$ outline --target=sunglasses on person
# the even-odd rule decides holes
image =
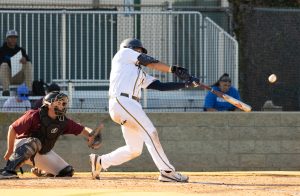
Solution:
[[[20,97],[28,97],[30,95],[26,94],[19,94]]]
[[[231,79],[229,78],[223,78],[219,81],[224,82],[231,82]]]

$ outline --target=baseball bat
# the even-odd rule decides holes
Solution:
[[[200,83],[193,82],[194,84],[195,85],[203,88],[210,91],[217,96],[224,99],[224,100],[238,108],[246,112],[250,112],[252,110],[251,106],[247,105],[247,104],[228,95],[219,91],[215,90],[209,86],[206,85],[199,82]]]

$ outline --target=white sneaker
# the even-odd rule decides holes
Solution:
[[[158,179],[159,181],[164,182],[188,182],[189,177],[181,174],[177,172],[173,171],[172,171],[168,173],[165,171],[160,171],[160,175]]]
[[[100,164],[100,156],[96,154],[91,154],[89,156],[90,158],[90,162],[92,174],[92,178],[95,179],[101,180],[100,179],[100,174],[102,167]]]

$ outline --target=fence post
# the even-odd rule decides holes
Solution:
[[[173,20],[172,7],[172,3],[170,2],[168,2],[168,12],[171,14],[168,14],[168,63],[169,65],[173,65]],[[167,80],[173,81],[173,77],[168,75],[167,76]]]
[[[218,62],[217,60],[218,68],[218,72],[217,70],[218,75],[216,76],[220,77],[223,74],[225,73],[225,67],[224,69],[225,64],[224,59],[224,35],[222,31],[221,30],[218,34],[218,47],[217,52]]]
[[[68,82],[68,92],[69,104],[69,108],[72,108],[73,102],[72,104],[73,98],[73,83],[70,79]]]
[[[144,105],[144,108],[147,108],[147,101],[148,97],[147,93],[147,89],[145,89],[147,88],[143,89],[144,95],[143,93],[143,97],[144,103],[143,101]]]
[[[61,58],[62,62],[61,69],[62,67],[62,80],[66,81],[66,10],[63,10],[62,13],[61,31],[62,31],[61,34],[62,54]]]

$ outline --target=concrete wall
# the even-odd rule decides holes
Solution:
[[[171,162],[178,170],[189,171],[218,171],[251,170],[300,170],[300,113],[294,112],[277,112],[227,113],[152,113],[148,115],[158,129],[162,145]],[[82,137],[68,136],[63,136],[57,143],[54,150],[68,162],[74,166],[77,171],[89,171],[88,158],[88,153],[95,152],[101,154],[109,152],[123,145],[124,141],[119,126],[115,124],[109,119],[107,114],[81,114],[69,114],[72,118],[83,124],[94,128],[99,120],[105,118],[106,129],[103,133],[104,141],[104,145],[102,149],[95,151],[88,149]],[[109,171],[156,171],[156,168],[145,147],[142,155],[134,160],[117,167],[110,168]],[[6,148],[6,136],[7,128],[11,122],[17,118],[21,114],[8,114],[0,113],[0,153],[2,157]],[[1,158],[0,165],[2,168],[5,163]]]

